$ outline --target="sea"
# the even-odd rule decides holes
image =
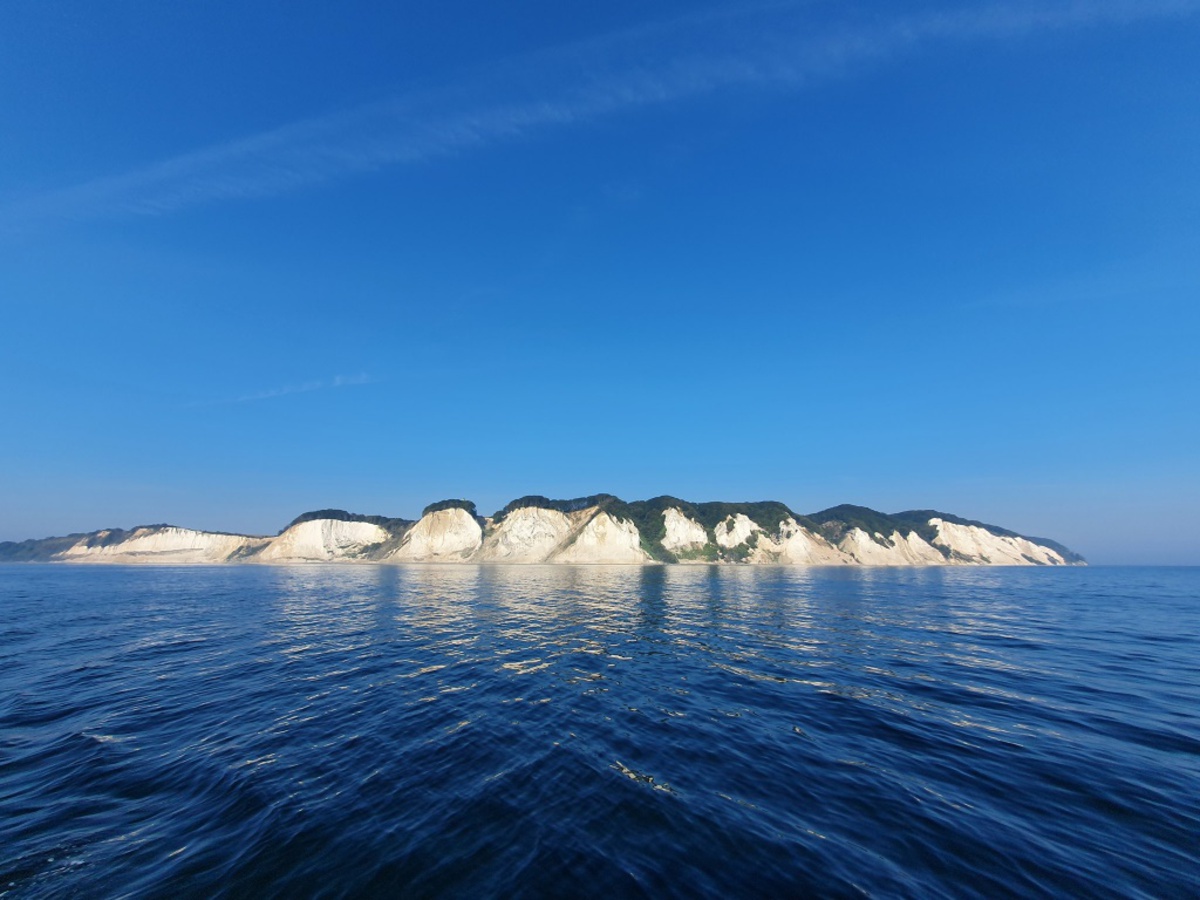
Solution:
[[[172,567],[0,566],[0,897],[30,897],[1195,897],[1200,895],[1200,568],[788,568],[721,566],[403,566],[348,565]]]

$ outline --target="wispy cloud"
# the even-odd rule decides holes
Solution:
[[[286,396],[375,383],[379,380],[364,372],[351,375],[337,375],[331,378],[284,385],[227,398],[191,404],[195,406],[204,406],[249,403],[270,400]]]
[[[535,55],[484,71],[440,91],[415,94],[299,122],[211,146],[119,174],[36,195],[0,208],[0,231],[18,231],[46,221],[161,215],[199,205],[274,196],[390,167],[415,164],[636,109],[683,101],[724,90],[760,87],[798,89],[829,78],[847,76],[938,43],[1011,39],[1033,33],[1127,24],[1142,20],[1190,15],[1200,10],[1200,0],[1064,0],[1036,3],[1016,2],[970,5],[866,24],[825,25],[818,34],[808,17],[811,4],[774,4],[750,8],[748,12],[690,16]],[[320,388],[303,385],[270,396]],[[662,45],[676,46],[675,54],[663,54]]]
[[[1192,307],[1200,282],[1200,242],[1191,235],[1157,245],[1152,251],[1140,255],[1091,265],[1084,271],[1045,281],[1026,284],[1009,290],[968,300],[961,305],[967,310],[1026,311],[1059,307],[1081,307],[1094,310],[1115,303],[1126,309],[1132,302],[1143,313],[1155,308],[1157,315],[1170,315],[1165,310],[1171,307]]]

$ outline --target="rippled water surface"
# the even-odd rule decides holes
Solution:
[[[552,567],[69,568],[0,567],[0,896],[102,896],[964,896],[979,895],[1196,896],[1200,884],[1200,571],[1183,569],[964,570]]]

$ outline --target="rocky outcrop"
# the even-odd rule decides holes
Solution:
[[[387,558],[391,562],[468,562],[482,546],[482,526],[468,510],[461,508],[449,508],[426,513],[405,535],[399,547]]]
[[[661,543],[664,548],[674,553],[698,550],[707,545],[709,539],[704,527],[684,514],[677,508],[672,507],[663,511],[664,529],[665,533]]]
[[[781,523],[778,531],[773,535],[760,535],[750,561],[757,563],[773,563],[787,565],[846,565],[852,562],[846,555],[821,536],[802,527],[791,518]]]
[[[366,522],[331,519],[314,519],[292,525],[263,548],[253,559],[263,562],[293,562],[326,561],[360,558],[369,555],[371,550],[384,544],[391,536],[389,532],[378,525]]]
[[[553,553],[561,547],[580,526],[577,514],[569,515],[558,510],[533,507],[524,507],[509,512],[489,533],[476,558],[481,562],[526,563],[539,563],[547,561]]]
[[[606,512],[600,511],[594,513],[571,539],[562,547],[554,552],[548,560],[556,563],[635,564],[654,561],[642,548],[640,534],[633,522],[618,520]]]
[[[762,530],[760,526],[743,514],[739,513],[717,523],[714,530],[716,543],[722,548],[731,549],[746,543],[754,532]]]

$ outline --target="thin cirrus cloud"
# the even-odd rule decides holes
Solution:
[[[817,33],[805,17],[813,4],[776,4],[716,15],[686,17],[532,55],[482,72],[442,91],[406,96],[288,125],[193,151],[147,166],[29,197],[0,208],[0,230],[22,231],[40,223],[131,216],[160,216],[195,206],[275,196],[366,173],[441,158],[629,111],[697,98],[723,90],[753,88],[795,90],[825,79],[848,76],[940,43],[1012,39],[1036,33],[1128,24],[1143,20],[1186,16],[1200,10],[1200,0],[1063,0],[1051,3],[1000,3],[964,6],[868,24],[828,26]],[[662,52],[664,44],[678,48],[674,54]]]
[[[291,395],[376,383],[377,379],[364,372],[351,375],[337,375],[330,379],[314,380],[300,383],[290,384],[215,401],[202,405],[261,402]]]

